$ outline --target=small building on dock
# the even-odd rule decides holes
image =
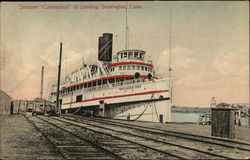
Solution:
[[[12,99],[9,95],[1,90],[0,91],[0,115],[8,115],[12,113],[13,113],[13,108],[14,110],[13,105],[11,108]]]

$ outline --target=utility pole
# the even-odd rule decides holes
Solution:
[[[60,116],[61,112],[61,105],[59,101],[59,97],[60,87],[60,80],[61,68],[61,64],[62,50],[62,42],[60,42],[60,53],[59,58],[58,73],[58,77],[57,88],[57,92],[56,107],[57,107],[59,112],[58,113]]]
[[[44,66],[42,66],[41,76],[41,80],[40,93],[40,98],[44,97],[43,96],[43,84],[44,70]]]

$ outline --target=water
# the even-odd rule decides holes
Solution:
[[[205,113],[178,113],[174,112],[174,114],[172,111],[171,118],[171,122],[185,122],[198,123],[200,115],[202,115]]]

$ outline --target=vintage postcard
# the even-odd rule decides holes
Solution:
[[[249,76],[249,1],[105,1],[67,2],[60,2],[1,2],[1,21],[0,88],[1,104],[0,108],[1,122],[1,142],[0,159],[186,159],[249,159],[250,143]]]

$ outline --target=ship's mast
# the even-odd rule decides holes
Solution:
[[[128,22],[127,9],[128,8],[127,1],[126,2],[126,29],[125,42],[125,48],[126,50],[129,49],[129,31]]]
[[[169,48],[169,78],[171,78],[171,70],[172,72],[171,63],[171,57],[172,45],[171,47],[172,43],[171,40],[171,36],[172,32],[171,34],[172,30],[172,10],[171,8],[170,19],[170,33]]]
[[[169,26],[170,30],[169,28],[170,32],[170,36],[169,39],[170,37],[169,44],[169,86],[171,93],[171,104],[172,102],[172,94],[173,96],[172,91],[172,73],[171,62],[172,48],[172,9],[171,7],[170,18],[170,28]]]

